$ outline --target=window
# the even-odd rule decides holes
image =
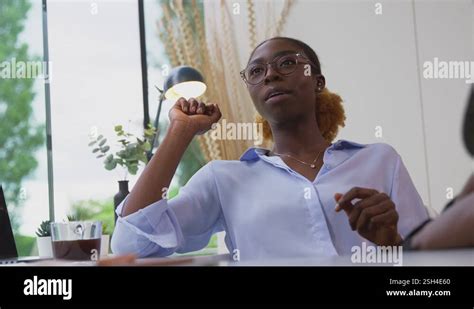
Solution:
[[[0,181],[4,187],[14,226],[14,231],[20,255],[36,255],[35,232],[41,222],[50,219],[50,211],[54,211],[54,221],[62,221],[71,216],[81,220],[97,219],[106,223],[106,232],[113,231],[113,197],[119,190],[118,180],[127,179],[132,187],[142,170],[138,170],[137,175],[128,175],[120,168],[110,171],[105,169],[104,158],[98,158],[89,145],[91,138],[101,135],[107,138],[112,151],[116,150],[115,126],[120,125],[127,131],[138,136],[143,134],[144,114],[138,0],[93,0],[73,1],[47,0],[48,69],[50,100],[45,96],[45,78],[0,78]],[[2,0],[0,14],[0,69],[15,60],[26,62],[42,62],[45,36],[43,32],[43,9],[41,1],[23,0]],[[170,64],[155,27],[162,13],[160,1],[143,1],[146,44],[146,54],[150,121],[154,122],[159,100],[159,92],[155,86],[162,88],[164,77],[161,70]],[[187,150],[172,182],[169,194],[171,199],[197,170],[206,163],[196,141]],[[174,102],[164,101],[159,123],[160,141],[168,125],[168,111]],[[51,124],[51,157],[49,162],[46,139],[47,119]],[[208,247],[199,254],[216,253],[216,237],[213,237]],[[55,198],[49,200],[49,189]],[[45,115],[50,106],[50,117]],[[16,28],[12,25],[25,26]]]
[[[46,72],[46,64],[42,63],[43,44],[42,21],[42,6],[40,1],[14,0],[1,0],[0,5],[0,141],[0,182],[4,189],[19,255],[26,256],[35,254],[35,230],[40,224],[42,220],[48,220],[48,177],[47,166],[45,102],[45,80],[42,74]]]
[[[92,136],[103,135],[108,139],[112,151],[116,150],[114,126],[121,125],[126,130],[138,135],[142,133],[143,118],[137,1],[69,1],[49,0],[48,5],[49,37],[50,58],[53,64],[53,80],[51,84],[51,90],[55,215],[55,220],[60,221],[71,215],[81,220],[98,219],[106,223],[106,231],[111,232],[113,225],[113,197],[119,190],[118,181],[126,178],[133,183],[135,179],[118,168],[110,172],[104,168],[104,158],[97,159],[88,145]]]

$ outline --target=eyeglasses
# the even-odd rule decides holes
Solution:
[[[289,75],[295,72],[299,64],[309,64],[313,65],[303,54],[299,53],[293,54],[288,54],[276,57],[273,61],[265,63],[255,63],[250,65],[245,69],[240,72],[241,78],[248,84],[252,85],[256,85],[262,82],[265,78],[269,65],[281,75]]]

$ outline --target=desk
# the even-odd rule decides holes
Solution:
[[[474,248],[467,248],[465,249],[459,249],[424,251],[403,251],[402,266],[474,266]],[[343,266],[389,266],[394,265],[389,263],[353,263],[351,260],[351,256],[336,256],[338,257],[322,258],[281,259],[261,261],[244,261],[235,263],[231,263],[228,265],[243,266]]]
[[[188,255],[158,258],[146,258],[136,259],[133,264],[124,264],[118,263],[109,266],[136,266],[140,267],[149,266],[227,266],[230,262],[230,254],[222,254],[218,255],[196,255],[198,256]],[[89,267],[98,266],[98,262],[94,261],[80,261],[58,260],[50,259],[52,260],[46,260],[34,262],[22,262],[11,264],[0,265],[0,267],[19,267],[23,266],[32,267],[60,267],[64,266],[85,267]],[[112,255],[105,258],[103,261],[114,258]]]
[[[344,267],[353,266],[389,266],[394,265],[389,263],[353,263],[350,256],[341,256],[326,258],[303,258],[281,259],[275,259],[256,261],[232,261],[230,254],[219,254],[221,255],[199,256],[186,255],[184,256],[161,258],[153,258],[137,259],[133,264],[117,265],[116,266],[207,266],[315,266],[340,266]],[[403,254],[402,266],[474,266],[474,248],[469,248],[465,249],[457,249],[433,251],[404,251]],[[97,266],[97,262],[89,261],[78,261],[48,260],[38,262],[13,264],[8,266],[77,266],[82,267]]]

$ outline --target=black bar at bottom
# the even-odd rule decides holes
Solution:
[[[276,304],[390,304],[394,305],[411,304],[432,306],[437,305],[446,305],[459,304],[466,308],[472,308],[473,300],[472,280],[474,276],[473,267],[148,267],[0,267],[0,305],[1,309],[10,308],[8,304],[55,304],[65,307],[76,304],[108,304],[112,303],[129,304],[147,303],[160,304],[193,304],[197,303]],[[64,300],[62,296],[33,296],[24,294],[25,280],[34,278],[38,279],[72,279],[72,296],[70,300]],[[387,296],[388,291],[406,291],[406,296]],[[431,291],[432,296],[422,295],[422,291]]]

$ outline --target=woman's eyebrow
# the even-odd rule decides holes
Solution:
[[[297,51],[291,50],[282,50],[284,51],[279,51],[275,53],[272,55],[272,59],[281,55],[296,53],[297,53]],[[248,63],[250,64],[257,63],[257,62],[261,62],[263,58],[257,58]]]

